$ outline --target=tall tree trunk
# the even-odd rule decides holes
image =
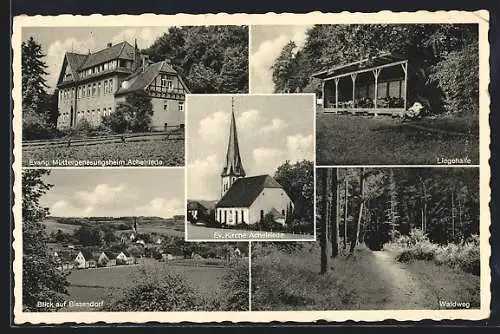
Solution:
[[[346,179],[345,180],[345,192],[344,211],[344,250],[347,250],[348,236],[348,182],[347,175],[345,175]]]
[[[334,172],[332,174],[332,193],[334,194],[331,207],[331,213],[330,217],[331,227],[330,231],[331,247],[331,257],[334,258],[338,256],[339,246],[338,248],[339,232],[340,210],[340,186],[338,181],[339,177],[339,169],[335,168]],[[336,190],[333,193],[333,188]]]
[[[452,191],[451,206],[451,213],[452,231],[452,241],[456,240],[455,239],[455,223],[454,218],[455,214],[454,201],[454,194]]]
[[[327,272],[328,264],[327,239],[328,241],[327,232],[327,227],[329,219],[329,205],[328,192],[329,184],[328,175],[329,177],[328,169],[324,168],[320,168],[319,171],[321,171],[322,189],[322,203],[321,222],[319,232],[319,239],[321,251],[320,258],[320,274],[323,274]]]
[[[356,230],[352,238],[350,248],[350,253],[353,254],[355,248],[358,242],[361,222],[363,209],[364,205],[364,178],[365,168],[361,168],[360,175],[360,202],[359,206],[358,217],[356,226]]]

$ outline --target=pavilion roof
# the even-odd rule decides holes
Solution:
[[[361,60],[349,63],[331,66],[329,66],[317,72],[312,74],[312,78],[313,77],[320,79],[330,78],[340,76],[347,75],[351,73],[366,71],[382,66],[388,65],[406,60],[405,58],[399,55],[392,53],[382,53],[377,56],[373,57],[369,57]]]

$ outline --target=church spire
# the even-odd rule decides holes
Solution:
[[[231,103],[232,107],[231,114],[230,130],[229,135],[228,146],[226,156],[226,161],[221,175],[222,177],[226,176],[243,177],[245,176],[245,172],[243,168],[240,153],[235,119],[234,112],[234,97],[231,97]]]

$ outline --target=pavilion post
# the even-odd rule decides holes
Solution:
[[[351,73],[352,85],[352,95],[353,109],[355,106],[355,85],[357,74],[358,73],[353,73],[352,75]]]
[[[334,78],[335,86],[335,102],[336,114],[338,111],[338,86],[339,80],[340,78],[336,77],[338,78]]]
[[[322,84],[322,107],[325,108],[327,107],[326,103],[325,88],[325,82],[323,79]]]
[[[404,83],[404,109],[406,112],[407,104],[407,90],[408,72],[408,62],[406,61],[405,63],[401,64],[403,70],[405,74]]]
[[[377,68],[372,71],[374,75],[375,82],[374,91],[374,104],[375,116],[377,116],[377,105],[378,87],[378,77],[380,73],[381,69],[379,68]]]

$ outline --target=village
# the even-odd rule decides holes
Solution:
[[[240,258],[244,255],[238,247],[228,247],[217,249],[209,249],[200,245],[183,243],[182,239],[174,235],[163,234],[155,232],[147,232],[147,226],[144,232],[138,234],[138,219],[134,217],[130,229],[123,231],[112,231],[116,228],[124,228],[127,224],[88,227],[84,225],[74,230],[73,235],[66,233],[59,229],[51,233],[49,247],[50,251],[58,270],[66,271],[107,267],[136,265],[154,261],[162,262],[187,260],[202,261],[208,259],[220,259],[228,261],[235,258]],[[87,236],[94,239],[87,241]]]

